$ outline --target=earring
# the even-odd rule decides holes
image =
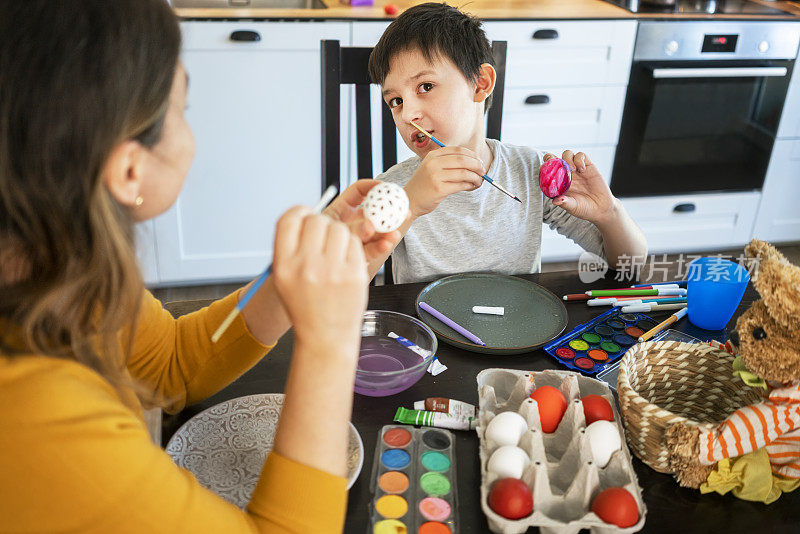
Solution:
[[[144,200],[142,196],[137,196],[134,202],[134,203],[137,208],[142,206],[144,202]]]

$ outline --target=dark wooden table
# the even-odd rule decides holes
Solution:
[[[361,474],[350,491],[345,532],[362,534],[368,531],[371,472],[378,430],[384,425],[391,424],[396,407],[412,407],[414,401],[433,396],[450,397],[477,404],[476,374],[484,368],[493,367],[521,369],[534,371],[564,368],[542,350],[514,356],[491,356],[473,353],[439,343],[438,357],[449,367],[447,371],[436,377],[427,374],[411,388],[393,396],[378,398],[355,395],[352,421],[364,441],[365,457]],[[647,520],[642,532],[731,532],[753,533],[758,532],[800,532],[800,491],[785,495],[769,506],[714,494],[702,495],[697,491],[679,487],[671,476],[657,473],[634,457],[634,465],[648,510]],[[278,344],[259,364],[219,393],[165,420],[164,435],[165,444],[178,427],[197,413],[220,402],[243,395],[283,391],[293,342],[291,331]],[[486,519],[481,510],[479,497],[480,473],[477,435],[473,432],[457,432],[458,524],[461,533],[489,533]],[[414,300],[426,283],[374,287],[370,288],[369,309],[391,310],[414,316]],[[576,271],[520,276],[544,286],[557,295],[581,292],[588,288],[578,279]],[[581,303],[567,303],[569,329],[596,316],[601,311]],[[710,332],[696,329],[685,318],[672,327],[699,338],[724,340],[725,332]],[[758,296],[750,285],[730,325]],[[591,285],[596,289],[623,286],[610,275]],[[661,318],[667,315],[663,312],[652,317]],[[190,308],[198,308],[200,302]]]

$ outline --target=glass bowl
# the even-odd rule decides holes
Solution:
[[[403,391],[417,382],[424,374],[435,356],[437,348],[437,339],[432,330],[422,321],[401,313],[379,310],[368,310],[363,314],[362,338],[355,380],[355,392],[370,396],[387,396]]]

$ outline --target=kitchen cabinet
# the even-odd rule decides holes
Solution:
[[[775,144],[763,190],[758,216],[753,231],[753,237],[773,242],[800,241],[800,139],[778,139]]]
[[[767,172],[761,201],[753,231],[753,237],[774,242],[800,241],[800,57],[799,53],[794,69],[778,131],[778,138],[775,143]]]
[[[136,225],[135,229],[136,249],[140,268],[145,284],[150,285],[158,284],[159,279],[158,275],[157,256],[154,235],[154,221],[150,220]]]
[[[695,194],[668,196],[628,198],[621,199],[627,211],[641,228],[648,239],[649,253],[682,252],[739,247],[750,239],[753,225],[761,196],[761,192],[743,192],[722,194]]]
[[[173,207],[153,221],[152,235],[157,261],[157,281],[149,272],[150,283],[169,284],[249,278],[262,271],[271,257],[274,227],[280,214],[295,204],[313,205],[321,193],[321,138],[319,41],[325,38],[349,42],[350,24],[345,22],[309,22],[187,21],[180,24],[184,40],[182,58],[190,78],[186,116],[196,138],[196,156],[181,194]],[[148,250],[147,242],[139,246]],[[245,40],[235,40],[241,34]]]

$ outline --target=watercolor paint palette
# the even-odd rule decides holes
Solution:
[[[374,497],[371,503],[371,534],[454,534],[458,532],[456,520],[457,514],[456,487],[455,438],[451,432],[436,428],[416,428],[400,425],[386,425],[379,431],[373,466],[371,488]]]
[[[566,334],[545,345],[543,349],[563,365],[573,370],[590,375],[595,375],[614,362],[619,360],[628,349],[637,342],[637,338],[658,324],[659,322],[641,313],[623,313],[620,308],[614,307],[587,323],[579,325]]]
[[[477,434],[480,442],[479,448],[481,471],[481,505],[492,533],[521,534],[536,526],[542,534],[577,534],[586,528],[593,534],[630,534],[643,529],[647,512],[626,440],[621,418],[610,389],[604,382],[569,371],[548,370],[539,372],[510,369],[485,369],[477,375],[479,406]],[[496,416],[505,412],[516,412],[523,418],[527,427],[517,445],[530,459],[519,479],[529,488],[533,498],[533,510],[529,515],[516,519],[508,519],[495,512],[489,504],[490,489],[500,476],[489,469],[490,458],[500,446],[487,435],[489,424]],[[604,467],[599,466],[594,455],[581,399],[589,395],[599,395],[608,401],[613,413],[613,427],[619,435],[621,447],[612,453]],[[592,502],[599,493],[610,488],[623,488],[634,498],[639,518],[632,526],[622,527],[604,521],[592,511]],[[530,397],[535,390],[544,386],[556,388],[564,395],[568,406],[555,430],[549,434],[543,431],[537,402]]]

